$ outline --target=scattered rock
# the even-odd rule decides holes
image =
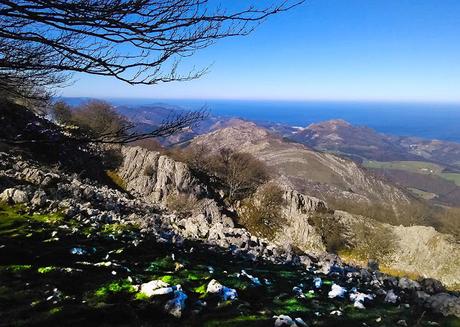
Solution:
[[[236,290],[222,285],[217,280],[213,279],[209,283],[207,287],[207,292],[213,294],[219,294],[223,301],[231,300],[235,300],[238,296]]]
[[[168,301],[165,305],[165,311],[177,318],[181,317],[183,312],[185,309],[185,302],[188,297],[185,293],[179,290],[175,290],[177,291],[174,291],[174,298]]]
[[[147,283],[142,284],[140,287],[140,292],[144,294],[149,297],[157,295],[161,295],[170,294],[176,291],[181,289],[180,285],[174,286],[170,286],[166,283],[160,280],[154,280]]]
[[[0,201],[9,203],[14,204],[19,204],[26,203],[29,201],[29,197],[27,193],[24,191],[19,189],[13,188],[8,188],[3,191],[0,195]]]
[[[421,288],[426,292],[426,293],[431,294],[441,293],[446,291],[445,287],[443,286],[441,282],[435,279],[429,278],[425,278],[420,281]]]
[[[330,298],[334,298],[338,297],[340,298],[344,298],[345,294],[347,291],[346,289],[336,284],[333,284],[331,290],[328,294],[329,299]]]
[[[387,303],[391,303],[396,304],[399,299],[399,298],[395,293],[393,289],[390,289],[387,293],[384,300]]]

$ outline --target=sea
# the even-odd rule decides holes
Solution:
[[[456,142],[460,143],[460,103],[455,104],[437,103],[407,103],[385,102],[340,102],[318,101],[286,101],[224,100],[144,99],[106,99],[117,105],[131,105],[164,104],[177,106],[189,110],[204,108],[214,115],[228,117],[237,117],[258,122],[278,123],[298,127],[305,127],[312,123],[335,119],[343,119],[354,125],[365,126],[382,133],[400,136],[414,136],[429,139],[436,139]]]

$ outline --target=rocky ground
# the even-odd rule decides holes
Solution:
[[[21,325],[70,325],[215,326],[327,326],[341,324],[348,326],[455,326],[459,325],[460,303],[456,295],[445,291],[440,283],[430,279],[418,281],[387,276],[378,271],[344,265],[337,256],[329,255],[306,255],[250,235],[247,231],[234,225],[231,219],[220,212],[216,203],[206,199],[197,213],[185,218],[166,211],[162,202],[165,195],[177,186],[205,193],[207,189],[197,189],[194,180],[181,165],[166,158],[157,158],[164,172],[156,176],[146,200],[134,191],[129,194],[40,164],[11,154],[1,153],[0,161],[0,326]],[[128,178],[129,169],[124,169],[128,183],[136,179],[135,174]]]

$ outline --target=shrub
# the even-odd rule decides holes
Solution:
[[[128,125],[127,119],[117,113],[113,106],[106,102],[97,100],[93,100],[79,106],[73,111],[71,121],[76,125],[86,134],[93,137],[100,137],[106,135],[114,135],[119,133],[123,133]]]
[[[345,227],[333,216],[329,214],[325,213],[315,213],[309,219],[309,223],[314,227],[321,237],[325,245],[328,252],[337,253],[342,250],[349,247],[350,245],[349,241],[347,240]]]
[[[354,255],[361,260],[366,260],[373,259],[385,264],[389,262],[396,248],[396,238],[390,228],[382,225],[372,226],[364,221],[354,224],[355,244],[353,250]]]
[[[123,190],[127,190],[127,185],[125,181],[114,171],[112,170],[107,170],[106,173],[110,180],[117,186],[121,189]]]
[[[225,200],[232,204],[249,196],[254,193],[259,186],[268,181],[269,175],[268,169],[265,164],[248,153],[240,153],[227,148],[222,149],[216,153],[212,153],[205,147],[200,145],[198,146],[191,146],[184,149],[171,149],[166,153],[176,160],[186,163],[195,173],[199,178],[204,178],[218,189],[223,191]]]
[[[167,197],[166,202],[167,207],[175,212],[179,215],[184,217],[189,215],[198,208],[199,202],[194,196],[189,195],[180,193],[181,194],[172,194]]]
[[[214,155],[209,158],[209,168],[218,180],[227,200],[231,203],[245,198],[254,193],[257,188],[268,180],[268,170],[264,163],[258,160],[248,153],[239,153],[227,148],[219,150],[219,153]]]
[[[72,111],[69,105],[62,101],[58,101],[52,106],[51,110],[51,114],[56,122],[60,123],[61,124],[67,124],[71,122],[72,118]]]
[[[240,210],[240,223],[246,227],[249,231],[258,236],[272,239],[285,222],[281,209],[284,204],[283,191],[280,187],[273,183],[267,183],[260,188],[253,196],[243,201]]]

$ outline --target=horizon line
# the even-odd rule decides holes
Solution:
[[[95,99],[118,100],[142,100],[165,101],[238,101],[261,102],[295,102],[299,103],[308,102],[319,102],[342,103],[376,103],[423,104],[435,104],[456,105],[460,105],[460,100],[438,100],[432,99],[428,100],[412,99],[335,99],[317,98],[295,99],[273,98],[218,98],[208,97],[210,98],[202,97],[198,98],[194,97],[173,97],[169,98],[165,97],[137,97],[97,96],[64,96],[62,95],[55,98],[82,98]]]

